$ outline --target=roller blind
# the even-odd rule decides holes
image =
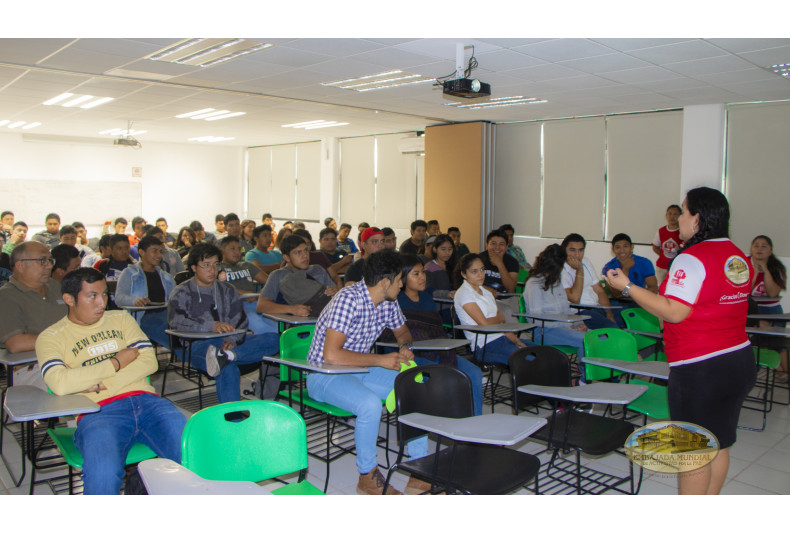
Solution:
[[[260,147],[248,149],[248,215],[255,220],[260,220],[260,216],[264,213],[271,212],[271,147]]]
[[[788,208],[790,197],[790,172],[788,172],[787,153],[790,146],[790,103],[752,104],[727,106],[727,158],[726,173],[727,193],[731,211],[730,230],[733,241],[742,249],[748,252],[752,238],[761,234],[768,235],[773,241],[775,254],[784,257],[790,256],[790,212]]]
[[[296,149],[295,145],[272,146],[272,208],[271,212],[274,218],[295,218],[296,160]]]
[[[541,183],[541,123],[536,123],[498,125],[496,129],[496,141],[494,183],[494,225],[498,227],[506,222],[512,224],[519,235],[540,235]]]
[[[656,231],[665,222],[664,215],[667,206],[680,203],[680,185],[683,119],[682,111],[664,112],[607,117],[608,166],[607,173],[607,229],[606,240],[610,240],[617,233],[627,233],[636,243],[651,243]]]
[[[394,134],[376,136],[377,168],[376,203],[375,224],[380,227],[407,228],[417,217],[416,191],[417,183],[417,162],[419,158],[414,155],[405,155],[400,152],[398,145],[401,140],[412,135]]]
[[[563,120],[544,123],[544,195],[542,237],[562,238],[569,233],[578,232],[590,239],[601,239],[603,235],[603,215],[605,180],[605,121],[603,116],[585,119]]]
[[[364,221],[372,224],[374,220],[375,182],[374,137],[369,137],[341,139],[340,144],[341,159],[340,192],[340,216],[343,221],[349,223],[354,227]]]
[[[303,220],[319,220],[320,206],[321,142],[296,144],[297,166],[297,187],[296,218]]]

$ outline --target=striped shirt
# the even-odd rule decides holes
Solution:
[[[405,324],[405,319],[397,302],[382,301],[378,306],[374,305],[364,281],[360,281],[339,291],[324,309],[318,319],[307,359],[313,363],[322,363],[324,345],[327,329],[332,329],[344,334],[346,339],[342,349],[362,353],[369,353],[374,343],[384,329],[397,329]]]

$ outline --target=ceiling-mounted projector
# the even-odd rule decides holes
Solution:
[[[475,98],[491,96],[491,88],[490,84],[481,82],[477,79],[463,78],[448,80],[443,82],[443,94],[465,98]]]
[[[137,140],[131,137],[121,137],[114,140],[113,144],[119,146],[127,146],[131,147],[136,148],[140,147],[142,145]]]

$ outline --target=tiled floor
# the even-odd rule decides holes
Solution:
[[[723,490],[723,494],[790,494],[790,406],[775,405],[773,411],[768,414],[767,430],[760,432],[738,430],[738,441],[731,450],[731,462],[728,478]],[[355,456],[349,454],[332,461],[328,494],[354,494],[358,476],[355,464]],[[676,494],[676,478],[671,475],[645,471],[640,494],[651,495]],[[583,459],[584,464],[599,470],[616,475],[624,475],[628,469],[628,459],[616,453],[604,457]],[[21,471],[19,446],[7,429],[4,436],[3,454],[15,476]],[[0,463],[0,494],[28,494],[28,477],[20,487],[15,487],[5,466]],[[308,480],[320,488],[324,486],[326,464],[310,456]],[[528,440],[515,448],[530,453],[538,454],[544,464],[548,461],[548,454],[542,453],[544,445]],[[759,425],[761,415],[757,412],[743,410],[740,424]],[[168,375],[168,391],[177,390],[186,386],[182,378],[174,379]],[[405,475],[397,473],[393,477],[393,487],[403,490],[406,482]],[[34,494],[53,494],[48,484],[37,484]],[[248,389],[256,374],[245,376],[242,389]],[[65,473],[62,469],[54,472],[47,472],[37,477],[42,479]],[[788,390],[779,390],[777,399],[783,401],[787,399]],[[158,391],[161,384],[161,375],[157,374],[152,381]],[[384,450],[379,450],[379,464],[385,464],[386,460]],[[510,413],[509,407],[497,405],[496,412]],[[523,488],[517,494],[533,494]],[[11,426],[11,430],[18,431],[17,426]],[[182,396],[189,396],[197,393],[188,393]],[[182,409],[188,417],[189,411]],[[484,406],[486,412],[491,407]],[[213,387],[207,390],[213,393]]]

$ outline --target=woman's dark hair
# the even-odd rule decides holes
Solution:
[[[614,247],[615,243],[621,241],[626,240],[629,244],[633,244],[631,239],[630,236],[624,233],[618,233],[612,238],[611,243],[612,247]]]
[[[400,254],[401,262],[401,271],[403,283],[401,291],[405,290],[406,286],[405,281],[408,275],[413,269],[417,264],[422,265],[422,262],[417,255],[413,254]]]
[[[182,236],[185,231],[191,237],[191,245],[189,246],[194,246],[196,243],[196,239],[195,232],[188,226],[183,226],[179,231],[178,236],[174,245],[176,249],[187,245],[182,241]]]
[[[281,250],[282,243],[285,238],[292,235],[294,230],[284,227],[278,232],[275,244],[275,248]]]
[[[786,282],[787,274],[785,265],[773,254],[773,245],[772,241],[768,236],[762,235],[758,235],[753,240],[751,244],[753,245],[759,239],[765,240],[771,248],[772,252],[767,261],[767,268],[773,279],[782,290],[786,290]]]
[[[565,263],[567,258],[567,255],[564,248],[558,244],[553,244],[546,247],[537,257],[530,273],[531,276],[544,276],[543,290],[545,291],[558,283]]]
[[[686,206],[691,215],[699,215],[698,231],[685,244],[682,251],[686,251],[694,245],[709,239],[724,238],[729,238],[729,222],[730,214],[728,201],[720,191],[707,187],[699,187],[688,191],[686,198]]]
[[[455,265],[457,261],[457,251],[455,247],[455,243],[449,235],[445,233],[437,236],[433,244],[433,255],[435,260],[437,250],[439,246],[445,243],[449,243],[453,248],[453,252],[448,260],[445,268],[448,273],[452,273],[454,271]]]
[[[479,260],[484,263],[479,254],[470,253],[464,255],[459,261],[452,273],[451,281],[452,281],[454,289],[458,289],[462,285],[464,280],[462,274],[462,273],[469,269],[471,265],[475,260]]]

